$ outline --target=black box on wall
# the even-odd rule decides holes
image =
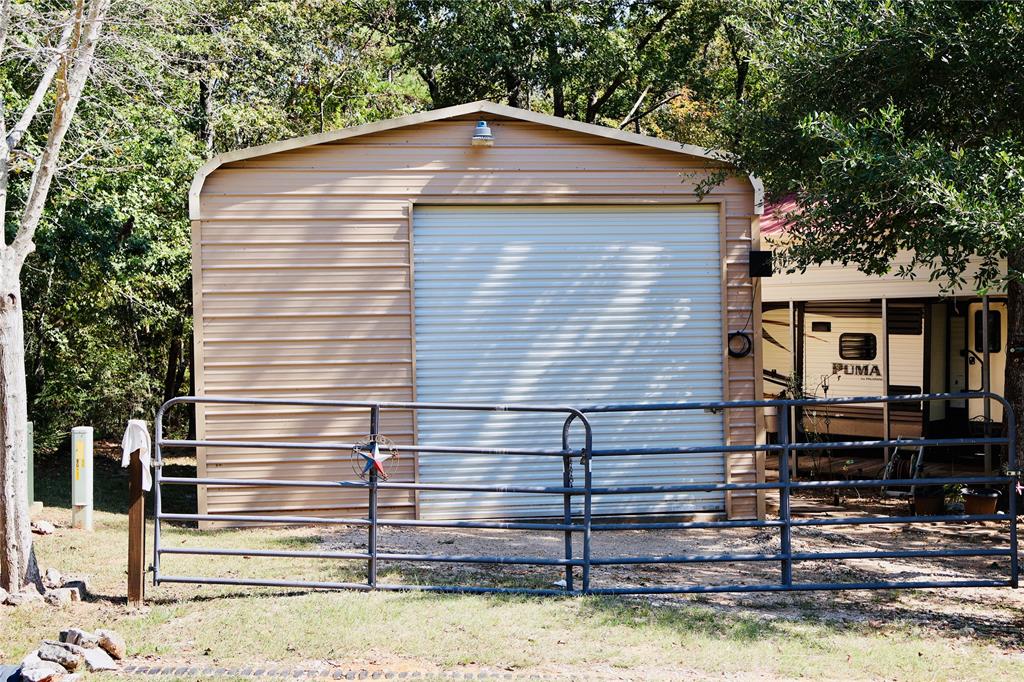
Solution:
[[[749,256],[749,275],[751,278],[762,277],[771,277],[773,272],[773,252],[768,250],[751,250]]]

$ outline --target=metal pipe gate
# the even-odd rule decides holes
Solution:
[[[153,564],[155,582],[341,589],[552,595],[702,593],[957,587],[1018,587],[1019,569],[1017,527],[1019,477],[1013,410],[1004,397],[986,392],[818,399],[793,399],[572,406],[377,402],[194,397],[176,397],[159,408],[155,421],[154,476],[155,523]],[[351,452],[357,443],[295,443],[263,441],[183,440],[163,438],[163,418],[169,408],[181,404],[300,406],[367,409],[369,436],[379,436],[382,410],[428,410],[565,414],[559,449],[508,449],[436,444],[394,445],[398,452],[531,456],[561,458],[563,473],[562,486],[479,485],[464,483],[429,484],[380,480],[372,468],[367,480],[332,481],[278,480],[163,476],[163,450],[203,447],[262,448]],[[798,443],[789,438],[789,407],[927,401],[987,398],[1001,402],[1008,416],[1006,437],[895,439]],[[791,481],[788,464],[792,452],[819,449],[883,448],[890,447],[1006,446],[1007,472],[998,476],[812,481]],[[613,412],[719,411],[770,407],[778,407],[780,443],[740,445],[712,444],[682,447],[645,447],[603,450],[595,446],[589,415]],[[1008,513],[990,515],[878,516],[793,519],[790,498],[794,490],[944,485],[949,484],[1005,486],[1008,496]],[[271,515],[165,513],[162,507],[162,485],[366,489],[369,512],[365,518]],[[780,476],[778,482],[607,486],[593,485],[593,468],[609,457],[732,452],[778,452]],[[1008,546],[996,549],[973,548],[828,552],[793,552],[792,529],[804,527],[999,522],[1008,524]],[[163,521],[205,521],[264,524],[313,524],[364,526],[367,530],[366,552],[264,550],[166,547],[160,542]],[[378,518],[378,492],[383,489],[464,491],[562,496],[564,513],[560,520],[452,521]],[[762,520],[656,521],[632,518],[609,523],[594,519],[593,496],[653,493],[779,490],[779,518]],[[563,558],[389,553],[378,550],[377,533],[380,526],[467,529],[494,529],[562,532],[564,551]],[[1008,557],[1009,576],[994,579],[843,582],[794,582],[793,565],[797,562],[832,560],[948,557]],[[593,556],[591,541],[594,532],[641,530],[649,531],[717,528],[777,528],[781,534],[779,553],[721,553],[619,557]],[[360,560],[366,562],[366,582],[332,582],[165,575],[159,562],[163,555],[234,556]],[[387,584],[378,582],[377,568],[380,561],[439,562],[457,564],[508,564],[564,567],[564,587],[548,589],[462,585]],[[594,566],[717,563],[723,562],[778,562],[781,571],[777,582],[749,584],[592,587],[591,573]],[[570,433],[577,422],[583,431],[583,447],[570,448]],[[578,458],[584,471],[582,486],[573,480],[572,464]],[[582,513],[573,512],[572,500],[582,496]],[[580,568],[580,586],[576,587],[573,568]],[[581,537],[581,552],[574,551],[575,536]]]

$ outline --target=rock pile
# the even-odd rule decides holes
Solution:
[[[28,654],[22,662],[20,670],[21,679],[25,682],[71,682],[77,679],[79,673],[87,671],[109,671],[118,669],[117,661],[124,658],[126,652],[125,641],[119,634],[111,630],[102,629],[90,632],[75,627],[60,632],[58,641],[44,640],[38,648]]]
[[[55,569],[49,568],[42,574],[42,592],[36,585],[27,585],[21,592],[9,593],[0,587],[0,604],[15,606],[42,601],[54,606],[62,606],[82,601],[87,597],[87,584],[85,580],[67,578]]]

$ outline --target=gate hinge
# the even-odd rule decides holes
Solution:
[[[1013,470],[1007,470],[1005,475],[1012,477],[1021,478],[1024,474],[1024,470],[1015,469]]]

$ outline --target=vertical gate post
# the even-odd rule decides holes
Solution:
[[[159,585],[160,573],[160,552],[162,504],[161,486],[162,476],[162,453],[161,444],[163,440],[163,416],[167,405],[166,403],[157,410],[154,427],[153,454],[153,483],[152,487],[154,508],[154,539],[152,564],[153,570],[153,586]]]
[[[563,487],[571,488],[573,484],[572,475],[572,465],[571,456],[567,455],[562,457],[563,463]],[[572,495],[566,491],[563,495],[563,523],[569,526],[572,522],[572,512],[571,507]],[[564,532],[564,541],[565,559],[570,562],[573,558],[572,539],[572,531],[567,529]],[[565,590],[570,593],[573,589],[573,565],[565,565]],[[567,444],[563,443],[563,449],[568,450]]]
[[[129,484],[128,571],[127,597],[128,607],[137,608],[143,606],[144,594],[144,572],[145,516],[143,481],[143,466],[139,456],[141,451],[136,450],[130,454]]]
[[[782,522],[780,543],[783,559],[781,568],[783,585],[788,587],[792,585],[792,553],[791,530],[790,489],[790,474],[788,464],[790,455],[789,420],[789,405],[778,413],[780,419],[779,432],[783,447],[780,451],[779,459],[780,463],[779,469],[780,499],[779,507],[780,518]]]
[[[582,461],[584,468],[584,514],[583,547],[582,590],[585,593],[589,592],[590,585],[592,517],[592,435],[588,426],[586,434],[586,439]]]
[[[377,552],[378,478],[376,468],[371,466],[369,471],[368,506],[368,519],[369,523],[367,548],[369,556],[367,566],[367,582],[370,588],[376,588],[377,582]],[[372,441],[376,441],[380,428],[380,407],[376,405],[370,409],[370,437]]]

